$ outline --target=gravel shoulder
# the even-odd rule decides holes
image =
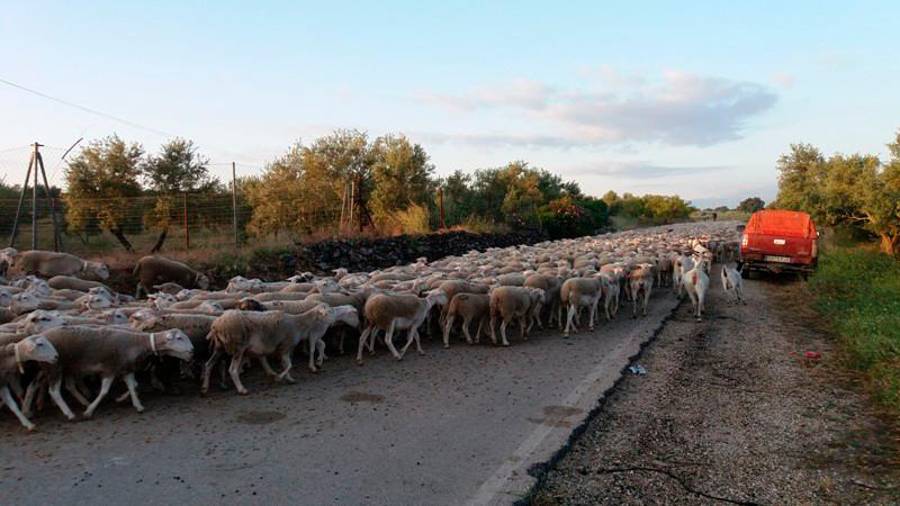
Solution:
[[[706,320],[699,324],[690,317],[690,304],[685,301],[637,361],[647,369],[647,376],[627,375],[606,398],[602,408],[543,477],[530,499],[533,504],[709,504],[716,503],[757,504],[897,504],[900,499],[900,468],[897,461],[897,438],[871,410],[870,403],[833,364],[836,358],[813,313],[803,307],[801,284],[768,279],[745,282],[746,305],[733,305],[725,301],[715,269]],[[801,358],[806,350],[822,352],[822,359],[811,364]]]

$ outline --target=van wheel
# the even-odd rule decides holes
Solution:
[[[751,271],[750,269],[746,269],[742,271],[741,272],[741,277],[744,279],[751,279]]]

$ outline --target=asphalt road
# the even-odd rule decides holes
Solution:
[[[38,431],[28,435],[6,411],[0,417],[0,502],[7,504],[284,504],[507,504],[522,496],[535,481],[526,471],[533,465],[546,462],[615,382],[630,359],[660,327],[677,303],[669,289],[655,292],[649,317],[631,320],[630,305],[623,307],[616,321],[601,323],[595,332],[563,339],[557,331],[537,332],[525,343],[513,332],[512,347],[502,348],[484,344],[471,346],[455,341],[451,350],[442,349],[438,340],[425,340],[426,356],[410,354],[399,364],[382,348],[360,368],[348,357],[333,357],[318,376],[298,368],[296,385],[271,385],[254,371],[248,374],[249,396],[241,397],[230,391],[215,391],[205,399],[192,392],[182,396],[142,395],[147,411],[138,415],[129,404],[104,403],[92,420],[68,422],[54,409],[37,416]]]

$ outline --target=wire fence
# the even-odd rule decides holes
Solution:
[[[341,231],[341,210],[323,209],[297,215],[293,223],[266,234],[257,234],[252,220],[253,210],[241,195],[234,199],[231,194],[192,194],[148,195],[123,198],[93,198],[89,199],[53,198],[53,205],[60,232],[61,250],[83,256],[100,255],[125,250],[125,241],[138,253],[207,250],[224,251],[246,247],[285,245],[313,237],[335,235]],[[14,237],[13,232],[19,199],[0,198],[0,232],[8,244],[21,249],[31,249],[35,231],[37,249],[54,250],[54,228],[50,202],[39,187],[35,225],[32,226],[32,195],[30,187],[23,203]]]

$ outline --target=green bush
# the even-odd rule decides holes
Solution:
[[[818,272],[810,279],[809,285],[816,297],[815,304],[818,311],[828,319],[841,338],[841,345],[846,350],[850,366],[864,372],[871,378],[877,400],[900,412],[900,263],[893,258],[863,249],[840,248],[823,254],[820,259]]]
[[[551,201],[548,205],[540,207],[539,215],[542,226],[551,239],[570,238],[593,234],[606,224],[606,204],[600,200],[575,200],[568,196]]]

